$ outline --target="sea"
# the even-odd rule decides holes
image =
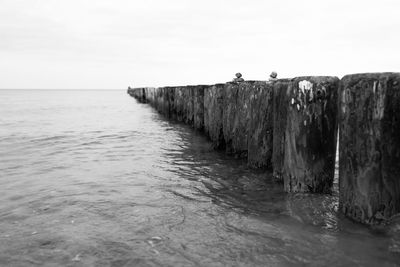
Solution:
[[[336,176],[334,193],[330,194],[289,194],[284,192],[282,184],[275,183],[269,171],[249,169],[245,161],[214,150],[208,138],[187,125],[167,119],[148,105],[139,103],[123,90],[0,90],[0,266],[400,266],[400,222],[393,222],[388,226],[368,227],[349,220],[338,211],[338,189]]]

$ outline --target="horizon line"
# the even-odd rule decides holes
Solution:
[[[0,88],[0,90],[126,90],[127,88],[126,89],[122,88]]]

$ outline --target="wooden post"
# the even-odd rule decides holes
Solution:
[[[205,88],[204,95],[204,129],[206,134],[211,140],[215,149],[225,149],[225,142],[223,132],[223,108],[224,88],[225,84],[217,84],[212,86]]]
[[[194,119],[194,90],[195,86],[185,86],[184,89],[183,97],[184,97],[184,116],[184,122],[189,125],[193,125]]]
[[[340,93],[340,115],[339,166],[339,189],[340,193],[339,208],[344,214],[353,219],[362,223],[373,224],[383,222],[400,211],[400,73],[372,73],[348,75],[343,78]]]
[[[204,91],[207,86],[203,85],[197,85],[193,90],[193,96],[194,100],[193,104],[194,122],[193,124],[195,129],[199,131],[203,131],[204,129]]]
[[[288,90],[290,82],[290,79],[280,79],[273,84],[273,148],[272,161],[273,173],[273,177],[278,181],[283,182],[284,161],[285,145],[285,132],[287,121],[287,114],[289,107],[289,94]]]
[[[251,84],[251,88],[249,96],[249,100],[250,116],[248,128],[248,163],[250,167],[257,168],[264,168],[271,169],[272,166],[271,161],[272,159],[273,143],[273,84],[259,81]]]
[[[176,114],[175,101],[174,103],[175,91],[175,87],[165,87],[164,90],[165,111],[165,116],[169,118],[175,118]]]
[[[236,105],[234,112],[234,122],[232,134],[231,138],[232,142],[232,151],[237,157],[248,158],[248,144],[250,131],[251,117],[251,98],[253,90],[253,87],[256,81],[247,81],[243,82],[238,82],[238,89],[236,97],[236,101],[232,104]]]
[[[283,103],[283,106],[288,105],[287,118],[285,130],[284,165],[282,174],[284,182],[284,189],[288,192],[305,192],[326,193],[331,191],[334,175],[337,128],[337,100],[339,81],[338,77],[322,77],[300,77],[292,79],[287,90],[288,98],[289,102]]]
[[[146,96],[149,104],[150,103],[152,105],[154,105],[154,96],[155,88],[151,87],[149,87],[148,89],[147,87]]]
[[[155,101],[154,108],[159,112],[161,112],[162,106],[162,88],[158,87],[156,88],[155,89]]]
[[[175,91],[174,100],[174,104],[176,112],[176,119],[181,122],[185,121],[184,120],[184,103],[185,101],[183,93],[185,89],[185,87],[179,86],[181,87],[176,87],[174,93]]]
[[[238,91],[239,87],[237,83],[229,82],[224,85],[223,100],[222,126],[224,142],[225,140],[225,148],[227,153],[233,153],[232,142],[232,135],[233,135],[235,115],[237,106],[236,103]]]
[[[243,125],[247,123],[249,118],[246,119],[246,112],[249,107],[245,103],[249,96],[248,84],[244,82],[238,83],[232,83],[230,82],[225,84],[224,90],[223,113],[223,128],[226,152],[229,154],[233,154],[242,157],[247,157],[247,128]]]

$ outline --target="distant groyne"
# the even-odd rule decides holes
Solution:
[[[335,167],[335,160],[338,129],[340,125],[339,151],[339,170],[340,210],[354,220],[369,224],[381,223],[400,212],[400,73],[377,73],[348,75],[341,80],[336,77],[326,76],[311,76],[282,79],[272,82],[256,81],[190,86],[129,88],[128,93],[142,103],[148,103],[167,117],[189,124],[209,137],[215,149],[246,159],[250,167],[271,170],[276,180],[282,182],[286,192],[300,192],[329,193],[332,189]]]

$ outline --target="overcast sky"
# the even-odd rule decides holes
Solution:
[[[241,72],[245,79],[266,80],[271,70],[277,70],[279,77],[292,77],[304,75],[332,75],[341,77],[346,74],[365,72],[400,71],[400,0],[368,0],[263,0],[203,0],[199,1],[177,0],[0,0],[0,88],[36,88],[51,89],[66,88],[79,89],[91,88],[104,89],[109,88],[122,89],[127,87],[199,84],[209,84],[231,80],[236,72]]]

